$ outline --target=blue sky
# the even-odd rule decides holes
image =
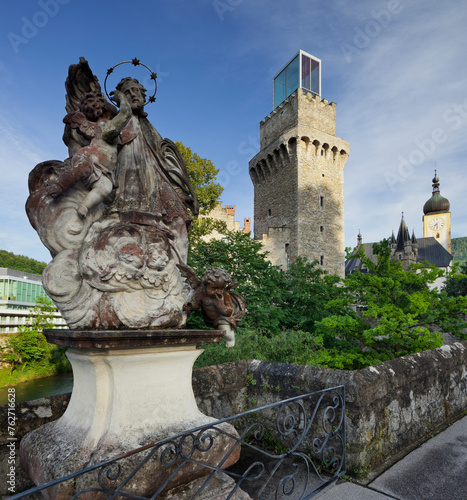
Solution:
[[[137,57],[160,76],[156,103],[147,106],[149,118],[163,137],[181,141],[202,156],[211,159],[220,170],[224,204],[236,204],[236,220],[253,215],[253,187],[248,174],[248,161],[258,152],[259,122],[272,111],[272,78],[300,48],[322,59],[322,97],[337,103],[337,135],[350,142],[350,156],[345,169],[345,216],[346,246],[354,246],[359,228],[365,241],[379,240],[398,228],[402,210],[409,228],[422,237],[422,206],[430,196],[434,165],[437,161],[442,193],[451,203],[453,237],[467,235],[467,206],[465,202],[467,154],[467,4],[461,0],[382,0],[347,1],[343,0],[145,0],[101,2],[70,0],[27,0],[3,2],[0,23],[0,201],[1,205],[0,248],[48,262],[51,258],[27,220],[24,209],[28,173],[37,163],[50,159],[63,159],[68,155],[62,140],[65,99],[64,83],[69,66],[84,56],[102,83],[108,68],[119,62]],[[110,85],[128,73],[144,81],[145,75],[127,65]]]

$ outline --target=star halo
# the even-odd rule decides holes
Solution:
[[[155,89],[153,94],[147,100],[144,104],[144,106],[149,103],[152,103],[156,101],[155,95],[157,91],[157,73],[154,73],[148,66],[143,63],[141,63],[139,59],[135,58],[134,59],[118,63],[109,69],[108,68],[104,83],[104,88],[106,95],[110,101],[114,101],[109,95],[107,91],[107,79],[114,71],[118,66],[131,63],[135,66],[142,66],[148,70],[151,76],[151,78],[154,82]]]

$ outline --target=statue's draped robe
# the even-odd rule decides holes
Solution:
[[[187,242],[187,229],[191,222],[191,218],[185,205],[189,205],[190,199],[188,195],[192,193],[191,185],[184,180],[187,176],[183,165],[173,161],[167,160],[162,151],[162,146],[164,142],[159,134],[146,118],[134,115],[121,134],[122,145],[119,152],[115,175],[117,184],[114,202],[110,208],[111,212],[118,212],[123,221],[149,226],[156,226],[167,234],[172,243],[172,247],[180,260],[186,262]]]

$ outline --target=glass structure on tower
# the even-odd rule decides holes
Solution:
[[[292,58],[292,59],[277,75],[274,79],[273,90],[273,109],[280,105],[284,100],[299,88],[301,88],[314,94],[321,95],[321,60],[301,50]]]

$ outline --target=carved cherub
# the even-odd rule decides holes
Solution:
[[[205,271],[200,281],[191,267],[186,265],[176,264],[183,276],[187,278],[189,285],[195,290],[192,299],[182,308],[186,311],[193,311],[201,308],[205,322],[208,327],[219,329],[226,331],[226,346],[229,348],[235,346],[235,337],[232,327],[236,328],[238,320],[239,322],[246,311],[244,299],[236,293],[232,291],[238,285],[232,279],[228,272],[220,268],[214,267]]]
[[[105,200],[112,191],[115,183],[113,176],[117,159],[117,144],[120,133],[129,121],[132,115],[132,109],[127,97],[120,91],[113,92],[113,98],[120,107],[120,111],[112,117],[111,109],[100,91],[91,91],[83,95],[80,104],[80,111],[68,114],[63,120],[67,124],[68,142],[72,154],[71,161],[71,168],[66,169],[54,180],[46,184],[47,192],[53,197],[57,197],[80,180],[89,190],[79,205],[77,211],[80,218],[84,219],[91,208]],[[83,225],[78,219],[73,232],[79,232]]]

